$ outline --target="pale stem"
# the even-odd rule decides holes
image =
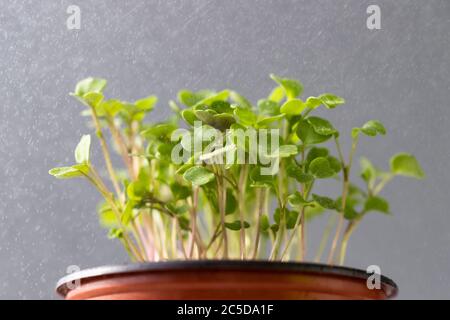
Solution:
[[[129,148],[127,146],[124,138],[122,135],[114,122],[114,119],[110,117],[107,117],[107,122],[111,132],[113,138],[117,146],[120,151],[121,156],[126,166],[130,176],[132,180],[136,180],[137,179],[137,175],[133,167],[133,163],[132,156],[130,156]]]
[[[91,106],[91,113],[94,124],[96,129],[96,133],[100,141],[101,146],[104,157],[105,162],[109,175],[115,191],[122,204],[125,200],[120,188],[112,163],[111,158],[106,141],[103,135],[101,128],[95,108]]]
[[[336,222],[336,216],[335,214],[331,214],[328,220],[326,228],[322,236],[322,237],[316,256],[314,260],[316,262],[320,262],[321,259],[327,243],[329,238],[330,232],[331,234],[332,229]]]
[[[257,213],[256,226],[256,233],[254,249],[252,257],[254,260],[257,256],[259,247],[261,228],[261,218],[263,211],[264,196],[262,188],[258,188],[256,192]]]
[[[240,233],[240,256],[242,260],[246,260],[246,237],[244,225],[245,198],[246,190],[246,186],[248,171],[248,165],[244,164],[240,173],[238,194],[239,200],[239,213],[241,226]]]
[[[337,137],[335,140],[341,162],[343,173],[342,201],[342,205],[338,223],[331,247],[330,252],[328,258],[328,264],[332,264],[334,259],[335,252],[337,245],[341,232],[342,227],[343,227],[347,196],[348,196],[349,182],[349,177],[353,159],[353,156],[355,152],[358,139],[357,135],[353,140],[349,158],[348,166],[346,166],[345,161],[343,161],[342,153],[340,147]]]
[[[345,260],[346,252],[349,239],[351,235],[357,226],[359,222],[359,220],[354,220],[349,222],[343,236],[341,247],[339,262],[340,265],[343,265]]]
[[[218,188],[219,194],[218,192],[219,202],[219,208],[221,219],[222,230],[223,240],[223,257],[224,259],[228,259],[228,245],[227,232],[225,224],[226,196],[226,187],[221,173],[220,172],[218,178],[217,176],[218,184]]]

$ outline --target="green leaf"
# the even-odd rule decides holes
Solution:
[[[111,239],[119,239],[123,238],[123,230],[118,228],[111,228],[108,233],[108,238]]]
[[[391,172],[397,175],[399,175],[421,179],[425,178],[425,174],[421,167],[419,163],[413,155],[406,153],[398,153],[391,158],[390,161]]]
[[[239,105],[240,107],[248,109],[252,109],[252,106],[248,99],[245,98],[245,97],[234,91],[230,91],[229,93],[230,99]]]
[[[262,215],[261,216],[260,225],[260,229],[262,232],[266,232],[268,231],[270,227],[270,223],[268,215],[264,214]]]
[[[342,168],[341,162],[335,157],[333,156],[328,156],[327,159],[329,162],[331,167],[334,171],[336,173],[340,172]]]
[[[345,100],[341,97],[328,93],[324,93],[326,94],[323,94],[318,97],[322,102],[328,109],[332,109],[339,105],[341,105],[345,103]]]
[[[280,224],[281,212],[280,208],[276,208],[274,213],[273,216],[275,222],[278,226]]]
[[[89,135],[83,135],[75,150],[75,159],[78,164],[85,163],[89,163],[90,152],[91,136]]]
[[[313,128],[316,133],[320,135],[324,135],[326,136],[331,135],[337,133],[337,131],[328,120],[321,118],[313,116],[312,117],[308,117],[306,120]]]
[[[178,218],[178,222],[179,224],[181,229],[186,231],[190,231],[190,223],[189,219],[185,216],[182,215],[177,217]]]
[[[276,86],[278,87],[274,88],[268,98],[268,100],[270,100],[277,103],[278,104],[282,101],[285,96],[285,91],[283,87],[281,86]]]
[[[194,106],[194,108],[198,106],[211,106],[214,102],[219,101],[224,101],[228,99],[229,94],[229,90],[224,90],[206,97],[203,99],[197,102]]]
[[[272,116],[274,116],[280,114],[280,108],[277,102],[270,100],[266,99],[262,99],[260,100],[259,100],[257,105],[261,115]]]
[[[188,162],[183,164],[177,169],[176,174],[180,174],[181,175],[185,173],[186,171],[194,166],[193,162],[189,161]]]
[[[121,111],[123,107],[123,103],[121,101],[114,99],[109,99],[111,100],[102,101],[102,103],[98,106],[97,107],[97,115],[100,116],[108,115],[112,117],[116,116],[118,112],[120,112]]]
[[[302,113],[302,112],[306,107],[305,103],[302,100],[298,99],[292,99],[287,101],[281,106],[280,111],[282,113],[284,113],[290,115],[298,115]]]
[[[282,114],[277,115],[268,117],[265,117],[257,121],[256,125],[259,127],[264,127],[276,121],[278,121],[282,119],[286,115]]]
[[[346,205],[346,207],[344,211],[344,218],[348,220],[353,220],[359,216],[360,214],[356,211],[354,207],[349,205]]]
[[[262,175],[261,172],[261,168],[257,166],[251,170],[250,175],[250,179],[251,179],[253,183],[252,184],[253,187],[270,187],[274,185],[274,177],[270,175]]]
[[[84,95],[90,92],[101,93],[105,87],[107,83],[105,79],[89,77],[77,83],[75,90],[74,95],[81,97],[82,97],[86,96]]]
[[[147,111],[145,112],[151,111],[154,107],[158,100],[158,99],[156,96],[152,95],[145,98],[135,101],[135,106],[141,111]]]
[[[326,157],[329,155],[329,151],[327,148],[313,147],[309,150],[309,151],[306,158],[308,164],[309,163],[319,157]]]
[[[101,226],[107,228],[117,227],[118,225],[116,216],[109,205],[105,202],[98,206],[97,210]]]
[[[225,222],[225,227],[228,229],[235,231],[241,230],[242,226],[240,219],[232,222]],[[246,221],[244,221],[243,224],[244,228],[246,229],[250,227],[250,224]]]
[[[288,203],[293,207],[302,207],[309,206],[313,205],[313,202],[309,201],[306,201],[303,197],[299,192],[296,192],[288,196]]]
[[[103,99],[104,98],[102,93],[92,92],[88,92],[81,98],[86,104],[93,107],[97,109],[100,106]]]
[[[293,211],[293,210],[291,211],[287,211],[286,224],[286,228],[289,230],[295,228],[300,213],[297,211]]]
[[[187,205],[180,205],[178,206],[172,203],[168,203],[165,207],[171,212],[175,215],[178,216],[188,212],[189,209]]]
[[[238,119],[240,123],[245,125],[249,126],[253,125],[256,121],[257,120],[257,116],[249,109],[238,107],[234,109],[234,114]]]
[[[303,119],[301,119],[298,123],[296,133],[298,137],[303,143],[308,145],[321,143],[326,141],[330,139],[333,135],[322,135],[317,133],[314,128],[307,120]]]
[[[226,208],[225,213],[226,215],[231,214],[235,212],[238,206],[238,203],[233,193],[232,189],[228,188],[227,190],[226,199]]]
[[[336,173],[327,158],[323,157],[319,157],[315,159],[309,164],[309,172],[317,178],[319,179],[323,179],[331,177],[335,175]]]
[[[191,109],[184,109],[181,113],[182,118],[190,125],[193,126],[195,121],[197,121],[199,120],[195,114],[195,112]]]
[[[306,108],[311,109],[315,109],[324,103],[318,98],[316,97],[311,96],[313,97],[308,97],[305,103],[306,107]]]
[[[298,149],[296,145],[281,145],[279,148],[272,153],[271,153],[270,157],[276,157],[283,158],[290,157],[290,156],[298,154]]]
[[[184,179],[196,186],[200,186],[206,184],[211,181],[215,178],[214,173],[213,173],[204,167],[202,166],[195,166],[193,167],[188,169],[183,175]]]
[[[82,177],[89,169],[88,165],[84,164],[80,164],[82,165],[78,165],[70,167],[60,167],[49,170],[49,174],[59,179],[67,179],[79,177]]]
[[[270,75],[270,76],[272,80],[273,80],[281,86],[285,91],[285,93],[288,99],[293,99],[299,96],[303,91],[303,86],[299,81],[291,79],[279,77],[273,74]]]
[[[233,107],[231,106],[229,102],[220,100],[219,101],[215,101],[211,104],[210,108],[215,111],[219,114],[226,113],[232,114],[234,109],[235,107],[236,109],[237,105],[233,105]]]
[[[320,196],[316,194],[312,194],[312,196],[313,200],[317,202],[320,206],[326,209],[335,210],[337,210],[336,201],[328,197],[322,196]]]
[[[372,196],[368,198],[367,199],[364,205],[364,211],[368,212],[371,211],[376,211],[381,212],[387,214],[389,214],[389,206],[388,202],[384,199],[378,196]]]
[[[376,136],[377,134],[384,135],[386,134],[386,130],[382,123],[379,121],[375,120],[371,120],[367,122],[362,126],[361,131],[362,132],[368,136]]]
[[[178,91],[178,100],[185,105],[189,107],[191,107],[198,103],[200,101],[214,94],[214,92],[207,90],[203,90],[196,92],[195,93],[185,89]]]
[[[235,119],[232,114],[222,113],[220,114],[214,115],[211,123],[209,124],[213,127],[222,131],[226,131],[224,130],[231,128],[229,127],[237,121]]]
[[[377,170],[370,161],[370,160],[364,157],[361,157],[360,159],[361,175],[362,179],[368,183],[372,181],[376,178],[377,174]]]
[[[160,124],[157,124],[142,131],[141,135],[147,138],[169,139],[171,135],[177,128],[174,124],[168,123],[164,123]]]
[[[312,175],[304,172],[303,171],[300,167],[294,164],[292,164],[287,167],[286,171],[289,177],[291,177],[295,179],[300,183],[306,183],[310,182],[315,179],[314,178]]]
[[[191,188],[182,185],[177,183],[174,183],[170,185],[170,188],[174,198],[177,200],[181,200],[185,199],[191,195]]]

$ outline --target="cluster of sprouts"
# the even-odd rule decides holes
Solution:
[[[315,114],[336,111],[345,102],[343,98],[329,93],[302,99],[303,87],[299,81],[270,75],[277,85],[269,96],[253,104],[235,91],[225,90],[218,92],[207,90],[195,92],[184,90],[179,92],[177,101],[168,102],[173,114],[164,122],[146,123],[146,115],[154,109],[158,98],[151,96],[132,102],[105,98],[103,92],[107,81],[96,78],[88,78],[78,83],[73,94],[86,108],[82,113],[90,117],[103,154],[105,167],[109,182],[105,178],[104,170],[97,169],[90,160],[91,135],[84,135],[75,150],[76,165],[51,169],[49,174],[62,179],[81,177],[87,179],[104,198],[97,208],[101,224],[109,230],[109,237],[119,239],[134,262],[186,259],[228,259],[286,261],[305,261],[307,250],[306,232],[308,221],[327,212],[329,220],[313,260],[333,264],[344,264],[349,238],[367,213],[374,212],[389,214],[389,203],[379,194],[393,177],[401,175],[420,179],[425,176],[415,157],[406,153],[399,153],[391,157],[389,170],[383,171],[377,168],[366,158],[360,158],[360,184],[350,180],[350,173],[354,166],[355,151],[361,138],[385,135],[386,131],[380,121],[373,120],[350,130],[351,146],[349,154],[344,154],[341,146],[340,133],[328,120]],[[340,187],[334,195],[322,195],[315,192],[315,185],[320,180],[339,181]],[[255,144],[250,135],[242,136],[242,132],[263,136],[270,146],[256,158],[252,154]],[[239,161],[216,161],[225,154]],[[119,167],[114,166],[116,153],[124,163]],[[272,165],[272,171],[267,171],[267,159]],[[214,134],[205,137],[203,133],[213,130]],[[275,131],[280,133],[274,136],[265,133]]]

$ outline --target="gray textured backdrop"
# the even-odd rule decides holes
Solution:
[[[68,266],[74,264],[84,267],[126,262],[127,258],[118,245],[107,240],[105,231],[99,228],[94,210],[98,195],[82,181],[61,182],[53,179],[46,173],[50,167],[71,161],[74,148],[81,134],[88,131],[79,113],[81,108],[68,94],[78,80],[90,75],[109,78],[108,94],[126,99],[136,99],[155,92],[160,96],[160,110],[152,115],[159,120],[167,113],[166,102],[180,88],[236,88],[253,100],[265,96],[273,85],[267,75],[272,72],[301,79],[309,95],[329,91],[345,96],[348,104],[328,115],[340,129],[358,125],[371,118],[381,119],[390,131],[387,138],[368,141],[358,152],[371,157],[381,167],[392,153],[402,150],[414,153],[422,163],[429,178],[423,182],[398,179],[387,188],[394,217],[372,214],[354,235],[347,264],[358,267],[377,264],[400,285],[400,298],[450,298],[449,273],[450,215],[448,211],[450,171],[446,168],[450,150],[449,110],[450,68],[450,1],[381,1],[335,1],[80,1],[1,1],[0,6],[0,88],[1,92],[0,155],[0,298],[55,298],[52,287]],[[380,5],[382,12],[382,30],[372,32],[366,28],[366,7],[374,3]],[[82,11],[81,31],[69,31],[66,27],[66,9],[69,4],[78,4]],[[312,228],[310,242],[317,241]]]

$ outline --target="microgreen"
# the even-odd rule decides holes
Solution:
[[[306,227],[308,222],[328,212],[330,217],[314,260],[320,261],[330,238],[331,242],[326,262],[343,264],[350,236],[367,214],[376,212],[387,215],[393,214],[387,200],[380,195],[386,185],[396,176],[400,176],[422,179],[425,175],[417,160],[411,154],[399,153],[391,157],[389,169],[381,170],[366,158],[360,158],[360,174],[357,181],[350,181],[357,147],[360,142],[386,135],[387,131],[380,121],[372,120],[350,130],[340,132],[326,117],[329,112],[349,112],[341,106],[346,101],[337,95],[329,93],[302,98],[303,86],[298,80],[270,75],[276,86],[267,96],[254,103],[234,90],[181,90],[168,106],[174,115],[165,121],[154,123],[147,121],[147,115],[155,109],[158,99],[153,94],[132,102],[105,98],[106,79],[88,78],[79,82],[72,95],[84,105],[83,114],[90,116],[99,145],[93,141],[93,147],[101,147],[104,163],[110,182],[105,181],[91,161],[91,135],[83,135],[75,150],[74,162],[67,166],[51,169],[49,173],[59,179],[84,178],[96,188],[103,198],[97,209],[101,225],[108,229],[108,237],[120,240],[133,261],[158,261],[172,259],[235,259],[306,260]],[[251,152],[255,147],[247,136],[240,140],[237,134],[251,128],[255,134],[266,138],[270,147],[255,160]],[[322,195],[317,189],[317,185],[340,180],[340,188],[332,194]],[[225,155],[234,157],[239,154],[244,154],[244,162],[219,162]],[[351,141],[349,153],[345,156],[341,142],[343,136]],[[114,166],[112,151],[120,157],[122,165]],[[268,163],[276,163],[278,171],[267,173]],[[265,133],[275,129],[281,134],[275,138]],[[215,129],[214,133],[205,140],[203,134]],[[174,155],[183,154],[182,161],[174,161]]]

